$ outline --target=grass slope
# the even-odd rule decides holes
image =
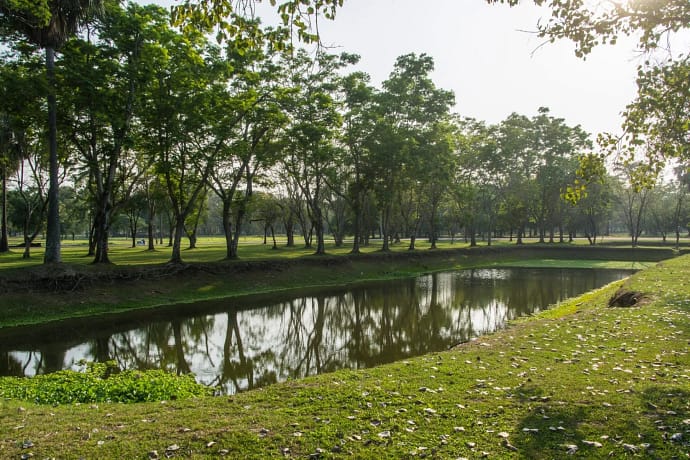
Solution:
[[[17,458],[31,454],[36,458],[255,458],[528,458],[532,459],[571,458],[685,458],[690,448],[690,256],[683,256],[644,270],[625,281],[626,287],[647,293],[648,302],[634,308],[608,308],[605,303],[622,282],[591,292],[537,315],[511,323],[508,329],[454,349],[363,371],[341,371],[228,397],[210,397],[161,403],[43,406],[8,400],[0,401],[0,458]]]

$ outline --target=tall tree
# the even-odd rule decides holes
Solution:
[[[142,124],[150,133],[142,147],[154,158],[156,170],[161,177],[167,191],[170,206],[172,231],[171,240],[172,246],[171,263],[181,263],[181,239],[185,232],[185,223],[200,203],[199,199],[206,187],[218,153],[225,147],[226,137],[215,135],[212,120],[218,87],[227,83],[230,67],[221,60],[218,49],[210,46],[201,34],[184,36],[169,28],[160,35],[161,52],[154,57],[154,80],[146,93],[147,110],[142,114]],[[241,116],[234,119],[234,125],[241,121]]]
[[[103,0],[42,0],[34,4],[9,0],[0,0],[0,30],[4,35],[16,33],[23,35],[30,41],[45,50],[47,83],[49,168],[48,215],[44,263],[61,263],[60,245],[59,190],[59,176],[57,130],[57,111],[55,65],[55,53],[78,28],[96,14],[102,5]]]
[[[13,140],[13,133],[10,126],[9,115],[6,113],[0,113],[0,189],[0,213],[2,214],[0,224],[0,253],[9,252],[8,233],[8,223],[7,214],[8,210],[7,203],[7,181],[17,162],[15,153],[16,149]]]
[[[288,130],[289,152],[283,160],[283,166],[299,188],[306,202],[311,222],[314,228],[317,243],[316,254],[325,254],[324,226],[325,227],[324,203],[329,172],[335,165],[336,151],[335,138],[337,129],[341,123],[335,92],[339,88],[337,70],[347,65],[356,63],[360,57],[343,53],[339,56],[320,53],[313,62],[305,52],[300,52],[296,55],[291,72],[292,83],[298,90],[290,109],[292,124]]]
[[[16,186],[21,183],[23,192],[31,187],[33,191],[41,191],[41,208],[45,201],[45,191],[41,180],[32,182],[37,177],[44,179],[43,168],[46,164],[46,158],[43,154],[45,140],[40,138],[44,131],[44,114],[42,100],[45,94],[45,83],[41,70],[41,63],[39,57],[32,48],[28,48],[17,42],[15,47],[10,47],[4,51],[0,68],[0,98],[3,102],[0,111],[0,166],[2,221],[0,228],[0,253],[9,251],[8,234],[8,182],[14,177]],[[28,192],[24,195],[15,195],[15,197],[29,197]],[[31,202],[39,195],[31,194]],[[25,165],[27,173],[23,174]],[[29,171],[37,173],[32,175]]]
[[[644,187],[640,187],[635,184],[635,174],[636,170],[635,165],[622,164],[618,166],[619,178],[618,205],[623,215],[623,219],[631,240],[632,247],[636,247],[645,224],[646,210],[651,193],[651,188]]]
[[[566,202],[560,197],[577,167],[577,156],[592,147],[588,134],[578,126],[572,127],[566,125],[564,119],[552,117],[548,108],[540,107],[537,115],[532,118],[533,141],[537,159],[535,175],[536,183],[536,200],[533,207],[533,217],[538,229],[540,242],[544,242],[547,231],[550,243],[554,241],[554,231],[557,226],[560,231],[560,241],[563,242],[563,235],[562,214]]]
[[[344,77],[341,83],[341,89],[344,108],[341,155],[343,168],[337,172],[338,180],[344,181],[347,188],[346,192],[341,194],[348,202],[354,216],[353,229],[354,233],[352,253],[356,254],[360,252],[360,244],[364,230],[364,215],[366,200],[372,189],[374,180],[372,158],[370,143],[376,121],[375,100],[375,90],[370,84],[370,76],[361,72],[355,72]]]
[[[280,105],[285,96],[285,89],[281,87],[280,81],[282,70],[275,62],[272,51],[262,49],[262,43],[251,49],[241,52],[236,42],[227,42],[227,65],[231,73],[227,84],[222,83],[215,86],[213,110],[209,120],[211,134],[220,147],[214,154],[213,162],[214,166],[209,175],[209,185],[222,203],[222,215],[223,229],[226,239],[226,258],[231,259],[237,258],[240,234],[256,179],[277,161],[279,137],[288,119]]]
[[[382,250],[388,251],[391,232],[391,220],[395,198],[405,177],[413,177],[420,172],[414,166],[424,164],[427,135],[434,130],[436,125],[443,120],[454,102],[454,96],[452,92],[437,88],[429,76],[434,68],[433,58],[425,54],[417,55],[413,53],[398,57],[389,78],[383,82],[383,90],[378,97],[380,114],[371,148],[375,156],[377,182],[375,188],[381,214],[381,223],[383,243]]]
[[[65,48],[64,58],[61,63],[68,86],[73,89],[63,96],[69,116],[65,117],[66,133],[80,158],[94,204],[95,263],[109,263],[108,239],[113,217],[128,200],[141,175],[148,169],[147,158],[136,154],[135,145],[138,115],[142,109],[142,97],[153,78],[151,56],[160,51],[156,41],[167,25],[168,17],[164,9],[153,6],[144,7],[131,3],[126,10],[115,4],[109,6],[84,39],[71,41]]]
[[[453,170],[454,175],[449,189],[452,200],[458,213],[457,217],[464,228],[466,236],[469,236],[471,246],[477,246],[476,237],[483,219],[486,223],[486,229],[489,234],[488,244],[491,244],[491,232],[496,219],[501,196],[497,192],[501,187],[501,181],[505,176],[504,163],[497,158],[497,152],[495,134],[492,128],[487,126],[482,122],[472,119],[458,120],[458,130],[456,154],[457,168]]]

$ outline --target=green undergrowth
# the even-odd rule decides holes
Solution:
[[[45,405],[7,399],[0,401],[0,458],[18,458],[31,454],[36,458],[298,458],[514,458],[537,459],[572,458],[685,458],[690,448],[690,255],[660,263],[629,278],[563,303],[537,315],[511,323],[508,328],[453,349],[365,370],[334,372],[231,396],[207,396],[174,401],[127,404],[114,403]],[[620,287],[645,293],[645,303],[629,308],[607,308],[607,300]]]
[[[127,403],[181,399],[202,396],[209,393],[209,388],[198,384],[191,375],[179,376],[159,370],[152,370],[144,372],[127,370],[121,372],[114,363],[84,363],[84,371],[66,370],[30,378],[0,377],[0,398],[30,401],[40,404],[96,403],[101,402]]]

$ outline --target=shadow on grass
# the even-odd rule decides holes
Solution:
[[[542,389],[535,385],[521,390],[519,398],[522,404],[530,408],[529,413],[520,420],[510,441],[517,448],[518,458],[541,459],[566,458],[615,458],[639,457],[650,458],[685,458],[690,450],[690,390],[686,387],[653,385],[629,399],[617,400],[612,406],[599,398],[588,399],[584,392],[582,401],[566,403],[558,400],[558,395],[551,396],[545,395]]]

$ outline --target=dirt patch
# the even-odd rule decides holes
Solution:
[[[627,307],[638,306],[645,300],[645,296],[643,292],[629,290],[623,287],[616,291],[608,301],[608,307]]]

